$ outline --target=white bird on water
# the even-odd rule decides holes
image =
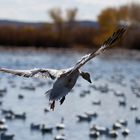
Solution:
[[[127,29],[123,27],[114,32],[112,36],[107,39],[101,46],[98,50],[82,57],[81,60],[76,63],[75,66],[71,67],[72,68],[58,70],[52,69],[47,69],[41,68],[37,69],[25,70],[16,70],[4,68],[0,68],[0,71],[4,72],[9,73],[20,76],[27,77],[47,78],[51,78],[52,80],[56,79],[56,80],[53,85],[52,89],[48,90],[45,94],[49,95],[50,107],[50,109],[54,110],[55,106],[55,102],[56,100],[60,100],[60,104],[64,103],[65,97],[71,90],[74,86],[79,76],[91,83],[90,74],[86,72],[80,71],[80,68],[86,63],[93,58],[100,54],[104,52],[104,50],[110,46],[119,39],[123,35],[126,30]]]

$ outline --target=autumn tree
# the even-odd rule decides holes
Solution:
[[[128,15],[130,18],[130,22],[135,25],[139,25],[140,27],[140,4],[132,4],[129,8]]]
[[[118,19],[118,10],[114,8],[108,8],[104,10],[103,10],[99,16],[98,17],[98,18],[99,28],[100,26],[99,30],[99,34],[95,39],[95,41],[98,45],[105,40],[107,36],[108,36],[113,32],[117,25]]]
[[[99,44],[116,29],[117,26],[122,25],[122,23],[125,24],[123,23],[127,24],[128,22],[132,24],[137,23],[138,25],[138,21],[140,24],[140,5],[136,4],[131,4],[133,5],[125,5],[118,8],[108,8],[102,11],[98,17],[99,26],[100,26],[98,35],[95,39],[97,43],[98,44]]]

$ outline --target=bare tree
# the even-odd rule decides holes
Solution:
[[[68,9],[66,12],[66,18],[67,22],[74,22],[76,18],[77,12],[78,11],[77,8],[73,8],[75,9]]]
[[[48,12],[50,17],[51,17],[54,23],[55,27],[56,30],[58,34],[57,37],[57,38],[60,43],[61,41],[64,42],[72,42],[72,40],[73,40],[71,35],[69,34],[71,34],[71,30],[73,26],[73,24],[76,18],[77,13],[77,9],[76,8],[72,9],[70,9],[66,10],[65,16],[62,16],[65,14],[63,14],[61,9],[57,8],[53,8],[55,9],[48,10],[50,11]]]

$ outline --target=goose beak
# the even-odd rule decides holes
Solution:
[[[82,72],[81,75],[82,77],[90,83],[92,83],[90,76],[90,74],[86,72]]]
[[[89,77],[88,82],[91,83],[92,83],[91,79]]]

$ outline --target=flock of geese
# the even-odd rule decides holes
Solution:
[[[102,125],[98,125],[94,122],[101,115],[97,112],[88,111],[81,114],[77,114],[77,116],[75,116],[77,121],[77,125],[80,124],[86,123],[91,124],[89,130],[89,138],[92,139],[97,139],[101,137],[111,138],[115,139],[119,137],[120,133],[124,138],[131,134],[131,132],[128,126],[129,126],[129,121],[126,119],[119,119],[114,122],[111,127],[107,127]],[[6,133],[9,129],[7,123],[5,122],[10,121],[17,120],[26,121],[28,115],[26,112],[18,113],[10,109],[6,109],[2,108],[2,103],[1,105],[1,115],[4,119],[0,119],[0,132],[1,140],[13,140],[15,136],[14,134],[10,134]],[[66,140],[67,138],[64,132],[67,127],[68,127],[65,123],[66,118],[62,117],[60,121],[61,122],[56,123],[56,125],[51,127],[45,124],[33,122],[31,122],[29,127],[31,131],[35,132],[39,132],[43,135],[53,135],[54,131],[57,131],[58,133],[54,138],[54,140]],[[89,85],[88,89],[87,90],[83,89],[79,95],[79,98],[84,98],[89,95],[90,95],[92,90],[95,91],[95,90],[99,92],[99,93],[103,95],[107,95],[109,92],[118,99],[118,105],[120,108],[124,108],[128,107],[127,102],[127,97],[125,93],[123,92],[119,92],[110,87],[109,84],[99,85],[94,84],[96,85]],[[131,86],[131,90],[133,94],[137,97],[140,91],[139,85],[138,81],[133,79],[133,82]],[[123,82],[125,77],[122,77],[122,75],[118,75],[117,79],[116,79],[112,76],[110,80],[108,81],[116,83],[121,86],[124,86],[124,83],[121,83],[122,80]],[[101,107],[102,105],[102,100],[94,100],[90,103],[95,107]],[[3,98],[8,92],[8,88],[2,88],[4,89],[0,89],[0,97]],[[139,106],[131,105],[133,106],[129,106],[131,112],[137,112],[139,108],[137,107]],[[135,125],[140,125],[140,117],[136,116],[134,120]],[[21,90],[30,91],[28,92],[33,91],[37,88],[36,87],[32,85],[35,89],[32,88],[32,90],[30,89],[26,86]],[[25,98],[23,94],[18,94],[17,99],[21,101]],[[45,107],[44,110],[44,115],[50,113],[51,111],[49,108]],[[42,87],[46,85],[43,82],[39,82],[38,86]],[[9,82],[11,86],[12,87],[13,87],[14,79],[12,83],[12,81]],[[80,83],[76,85],[78,88],[82,86]],[[120,103],[121,99],[125,99],[124,103]],[[97,81],[101,78],[102,80],[101,76]],[[80,95],[82,94],[83,96]],[[139,95],[138,98],[140,97]]]

